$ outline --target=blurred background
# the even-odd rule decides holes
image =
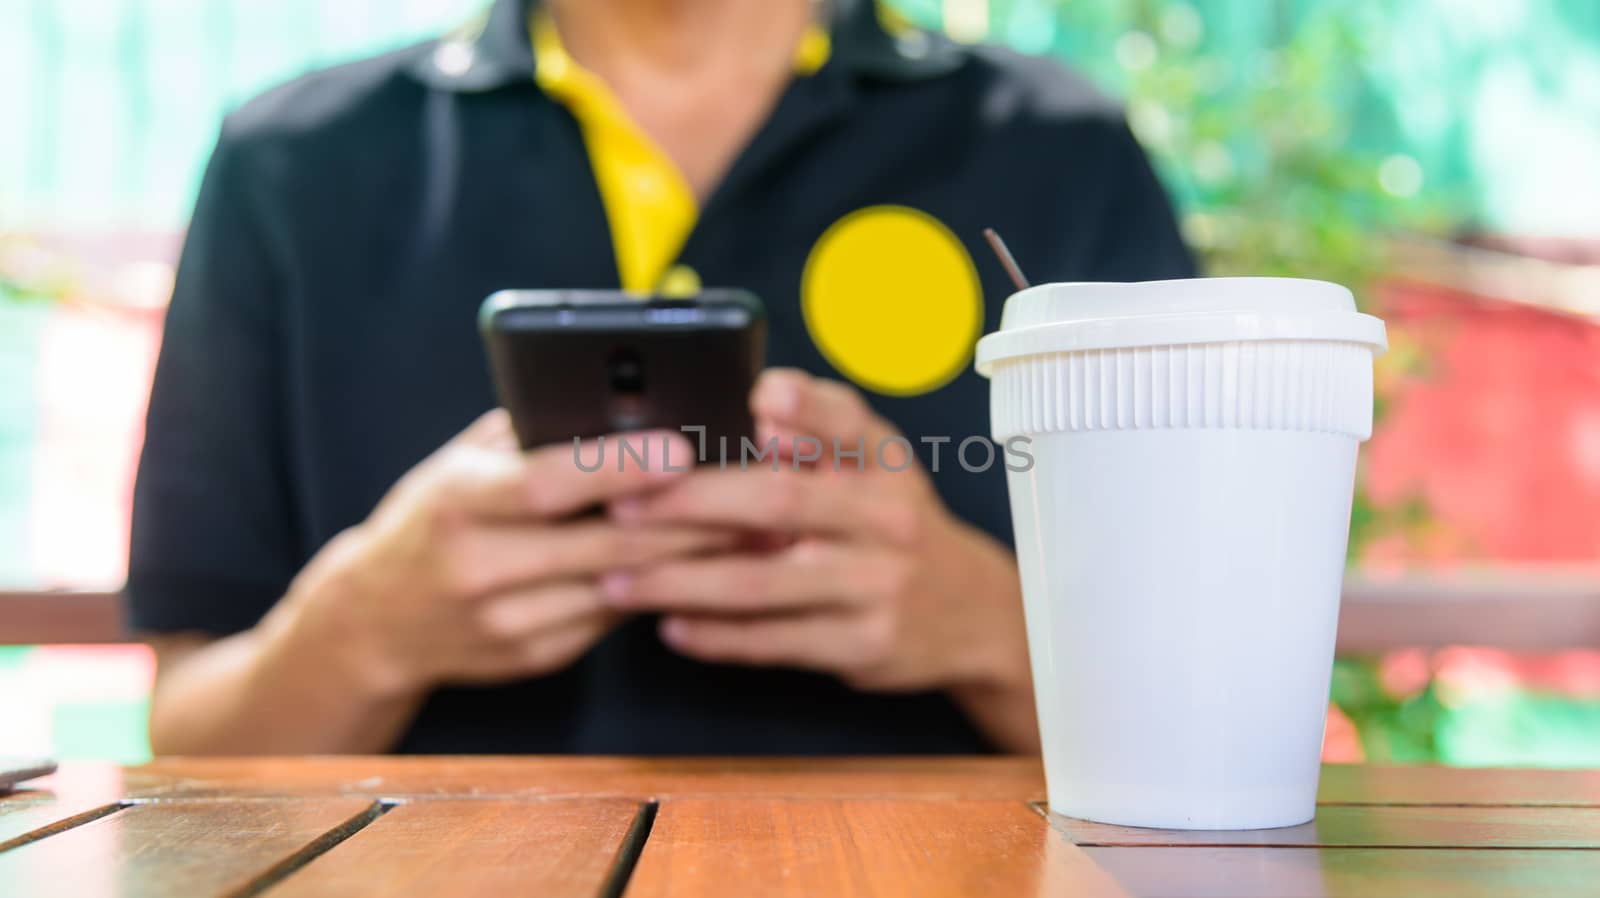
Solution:
[[[893,0],[893,12],[964,42],[992,41],[1070,62],[1128,101],[1131,123],[1158,163],[1209,273],[1313,276],[1343,282],[1389,323],[1393,350],[1380,364],[1377,435],[1364,450],[1326,753],[1328,760],[1600,767],[1600,3],[1568,0]],[[480,0],[8,0],[0,6],[0,753],[138,761],[148,756],[143,719],[154,664],[144,647],[119,643],[112,596],[124,572],[133,462],[172,269],[201,169],[223,113],[262,89],[307,70],[438,35],[479,11]]]

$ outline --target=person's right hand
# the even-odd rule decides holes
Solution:
[[[298,624],[316,635],[320,650],[338,653],[357,683],[380,695],[411,695],[441,683],[499,681],[551,673],[575,661],[619,620],[601,601],[596,580],[601,573],[731,546],[735,535],[715,529],[676,526],[642,529],[616,526],[601,516],[573,517],[612,499],[654,490],[684,473],[664,470],[661,452],[669,440],[671,465],[682,469],[692,461],[693,446],[681,435],[661,431],[631,438],[649,447],[647,471],[630,460],[620,471],[615,443],[608,441],[605,464],[590,472],[578,468],[571,444],[519,453],[504,411],[487,414],[408,473],[390,490],[367,520],[335,537],[304,569],[289,591],[288,601],[299,604]],[[589,443],[581,454],[587,465],[597,450]]]

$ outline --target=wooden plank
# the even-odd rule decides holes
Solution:
[[[827,759],[739,758],[488,757],[162,758],[132,771],[154,783],[168,783],[167,791],[191,795],[216,794],[422,796],[470,795],[476,797],[613,797],[639,799],[708,795],[737,795],[743,797],[918,797],[922,798],[1043,800],[1043,774],[1037,757],[896,757]]]
[[[599,893],[619,855],[619,848],[643,807],[630,801],[566,799],[513,801],[437,799],[397,805],[367,827],[286,879],[269,893],[275,898],[360,898],[364,896],[447,895],[457,898],[478,896],[535,895],[545,898],[591,898]]]
[[[1315,821],[1300,826],[1244,831],[1184,831],[1112,826],[1050,814],[1051,824],[1079,846],[1248,846],[1321,847],[1560,848],[1579,849],[1600,848],[1600,808],[1446,807],[1337,805],[1319,808]]]
[[[1500,898],[1537,895],[1541,898],[1593,898],[1600,879],[1600,852],[1590,851],[1322,848],[1092,847],[1081,849],[1132,893],[1145,898],[1311,898],[1315,896],[1360,896],[1364,898]]]
[[[627,898],[684,895],[754,898],[885,896],[1062,895],[1095,896],[1126,894],[1076,848],[1054,832],[1035,810],[1018,801],[778,799],[723,799],[664,800],[626,893]]]
[[[41,898],[115,895],[119,898],[206,898],[235,893],[269,881],[371,819],[374,803],[365,799],[322,799],[316,800],[176,801],[139,804],[0,854],[0,880],[12,894]]]
[[[1426,766],[1394,767],[1359,765],[1325,765],[1321,774],[1319,804],[1524,805],[1600,806],[1600,770],[1499,769],[1430,767]]]
[[[74,644],[123,643],[137,641],[131,638],[125,626],[122,598],[119,593],[63,591],[24,592],[0,591],[0,644],[70,643]]]

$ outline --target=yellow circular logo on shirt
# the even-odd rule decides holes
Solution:
[[[814,246],[803,270],[801,290],[802,313],[810,336],[829,363],[859,386],[889,396],[909,396],[929,392],[949,382],[968,365],[983,322],[983,296],[974,264],[958,238],[938,220],[920,210],[884,204],[855,211],[831,225]]]

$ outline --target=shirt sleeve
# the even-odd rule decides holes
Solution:
[[[1104,196],[1104,211],[1100,219],[1094,251],[1089,258],[1090,280],[1115,281],[1134,281],[1191,278],[1199,275],[1195,259],[1183,240],[1171,202],[1145,152],[1124,121],[1119,119],[1112,125],[1106,167],[1109,190]]]
[[[269,244],[242,153],[227,127],[208,165],[179,264],[156,368],[134,493],[127,598],[130,627],[143,632],[202,631],[223,636],[253,626],[283,593],[298,566],[292,500],[286,470],[278,305],[283,287],[270,257]]]

